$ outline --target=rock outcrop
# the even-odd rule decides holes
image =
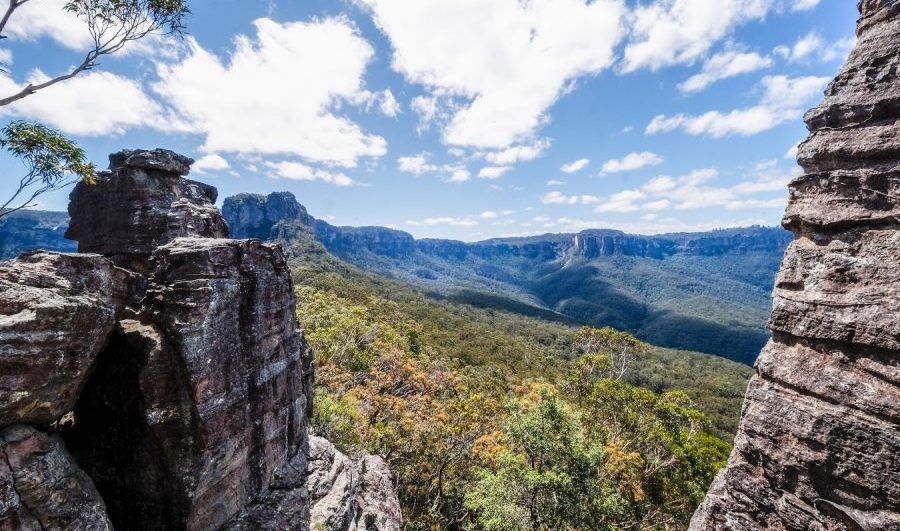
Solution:
[[[719,475],[692,521],[691,530],[900,530],[900,292],[900,224],[900,31],[900,3],[895,0],[864,0],[859,3],[858,43],[840,74],[827,89],[824,103],[805,115],[811,136],[799,148],[798,159],[806,173],[790,183],[791,197],[783,225],[796,234],[776,279],[770,327],[774,336],[760,356],[746,396],[740,428],[727,468]]]
[[[147,271],[147,259],[156,248],[178,237],[224,238],[228,236],[227,228],[219,211],[214,205],[217,195],[216,189],[212,186],[182,178],[187,173],[193,160],[167,150],[127,150],[111,155],[109,171],[99,173],[96,186],[80,184],[72,191],[69,209],[71,220],[65,237],[78,242],[78,252],[103,254],[118,264],[143,272]]]
[[[165,150],[114,153],[108,171],[92,186],[78,184],[72,194],[70,236],[79,240],[79,249],[99,254],[32,253],[0,265],[0,458],[0,523],[0,529],[214,530],[232,528],[251,514],[257,519],[247,529],[309,530],[312,501],[308,495],[310,477],[320,489],[323,479],[307,470],[312,389],[312,354],[298,327],[291,276],[281,247],[256,240],[230,240],[220,212],[213,205],[216,189],[185,179],[191,160]],[[328,488],[349,493],[334,509],[363,517],[380,531],[399,530],[399,506],[385,467],[375,483],[334,484]],[[362,462],[382,463],[368,456]]]

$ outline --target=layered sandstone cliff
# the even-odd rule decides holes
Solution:
[[[312,396],[312,354],[298,326],[291,277],[281,247],[256,240],[228,240],[225,223],[214,204],[216,189],[184,178],[192,161],[169,151],[138,151],[115,153],[95,186],[78,185],[71,195],[69,236],[79,241],[79,254],[31,253],[0,265],[0,530],[200,530],[233,529],[252,521],[251,529],[348,531],[352,529],[399,530],[399,509],[391,482],[366,482],[366,464],[375,459],[382,478],[391,476],[384,463],[369,455],[357,461],[341,456],[346,474],[322,477],[313,451],[341,455],[327,442],[308,435]],[[325,499],[332,513],[316,512]]]
[[[790,183],[791,198],[783,224],[797,236],[787,253],[776,281],[770,327],[774,336],[761,355],[747,392],[739,433],[726,470],[718,477],[690,525],[692,530],[900,530],[900,268],[900,3],[896,0],[862,0],[859,6],[858,43],[840,74],[828,87],[824,102],[805,116],[811,135],[800,147],[798,158],[806,173]]]

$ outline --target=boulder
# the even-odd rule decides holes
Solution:
[[[111,155],[109,171],[99,173],[96,184],[78,183],[70,196],[69,212],[71,220],[65,237],[78,241],[78,251],[103,254],[118,264],[142,272],[148,271],[146,262],[153,250],[177,237],[195,237],[218,238],[227,237],[228,231],[220,212],[214,205],[217,195],[215,187],[182,178],[188,171],[192,160],[169,151],[159,149],[151,151],[143,150],[125,151]]]
[[[120,311],[128,300],[130,274],[99,255],[85,255],[39,252],[24,255],[15,260],[0,263],[0,427],[16,423],[51,424],[73,408],[89,372],[114,327]]]
[[[0,430],[0,531],[112,531],[112,526],[107,516],[105,506],[91,480],[73,461],[58,436],[49,435],[26,425],[13,425]]]

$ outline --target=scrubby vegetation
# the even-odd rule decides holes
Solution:
[[[585,328],[433,298],[402,284],[367,274],[330,256],[313,240],[301,237],[291,240],[299,318],[316,353],[316,395],[313,428],[351,454],[364,451],[385,455],[395,472],[408,529],[666,529],[683,527],[729,451],[728,434],[734,430],[749,367],[711,356],[655,348],[614,329]]]

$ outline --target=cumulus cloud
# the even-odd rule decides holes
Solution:
[[[32,41],[42,38],[51,38],[58,44],[71,50],[80,51],[85,50],[93,45],[92,39],[85,25],[73,13],[64,10],[67,0],[42,0],[27,2],[16,10],[10,19],[4,33],[13,40],[21,40]]]
[[[600,174],[616,173],[635,170],[650,166],[661,164],[664,159],[657,154],[650,152],[637,152],[631,153],[620,159],[612,159],[603,164]]]
[[[438,226],[443,225],[467,227],[477,226],[479,222],[471,218],[465,218],[445,216],[441,217],[431,217],[416,221],[416,220],[405,221],[407,225],[416,226]]]
[[[268,19],[259,19],[254,22],[256,37],[237,36],[231,56],[224,60],[191,40],[186,57],[173,65],[158,65],[159,80],[153,88],[195,132],[205,136],[204,150],[210,152],[256,153],[269,155],[286,154],[295,155],[312,162],[355,168],[360,157],[380,157],[386,153],[386,141],[381,137],[365,133],[358,124],[339,114],[341,103],[364,104],[371,96],[363,87],[364,71],[374,52],[349,21],[341,17],[281,24]]]
[[[218,154],[213,153],[204,156],[199,159],[191,166],[191,171],[202,174],[212,171],[221,171],[229,169],[231,167],[228,161]]]
[[[385,116],[392,117],[398,116],[402,110],[401,106],[389,89],[386,89],[379,94],[379,109]]]
[[[563,185],[566,183],[564,181],[556,180],[548,180],[546,183],[547,186],[558,186]]]
[[[821,58],[823,62],[841,61],[841,62],[845,61],[855,45],[857,40],[855,36],[853,35],[838,40],[826,47],[821,52]]]
[[[549,139],[542,139],[534,142],[519,145],[515,145],[500,151],[487,153],[485,157],[488,162],[497,165],[511,165],[520,162],[525,162],[533,160],[541,156],[550,145]]]
[[[545,204],[576,204],[580,201],[578,196],[567,196],[558,191],[554,191],[548,193],[541,197],[541,201]]]
[[[660,176],[650,180],[640,188],[627,189],[611,195],[595,207],[597,213],[624,213],[640,211],[656,212],[669,209],[682,210],[690,210],[713,207],[723,207],[730,210],[783,207],[787,203],[786,187],[791,178],[796,175],[796,170],[788,171],[779,168],[776,161],[767,161],[756,166],[746,179],[731,186],[716,186],[710,183],[720,175],[716,168],[703,168],[678,177]],[[755,197],[759,194],[782,192],[778,197]]]
[[[653,118],[646,128],[646,134],[668,132],[680,129],[691,135],[702,135],[718,138],[735,134],[750,136],[773,128],[785,122],[798,119],[802,116],[805,105],[815,98],[819,97],[829,78],[809,76],[793,78],[781,75],[764,77],[762,81],[763,97],[758,105],[725,113],[718,111],[710,111],[701,115],[678,114],[673,116],[659,115]]]
[[[425,152],[416,155],[400,157],[397,160],[399,170],[406,173],[411,173],[418,176],[427,173],[439,171],[439,167],[429,163],[429,154]]]
[[[771,59],[754,52],[741,52],[733,50],[729,50],[714,55],[705,61],[701,72],[689,78],[684,82],[678,85],[679,90],[684,93],[691,93],[700,91],[721,80],[766,68],[772,65]]]
[[[492,166],[490,167],[486,167],[481,169],[478,174],[478,178],[489,179],[496,179],[501,177],[513,168],[509,166]]]
[[[568,164],[564,164],[559,170],[565,173],[572,174],[577,172],[583,169],[589,165],[590,160],[586,158],[582,158]]]
[[[343,173],[324,170],[314,168],[299,162],[291,161],[281,161],[277,162],[266,162],[264,165],[274,171],[276,176],[290,180],[309,181],[320,181],[339,186],[352,186],[358,184],[348,176]]]
[[[465,166],[461,164],[449,164],[437,165],[430,162],[430,154],[425,151],[416,155],[401,157],[397,160],[399,170],[403,172],[410,173],[418,176],[427,173],[441,174],[445,175],[447,182],[456,183],[461,183],[470,180],[471,174]]]
[[[501,149],[528,138],[547,120],[546,111],[566,90],[572,81],[608,68],[613,60],[615,47],[623,35],[621,20],[625,12],[624,4],[615,0],[533,0],[525,3],[515,0],[473,0],[466,2],[447,0],[357,0],[371,11],[378,26],[389,39],[393,48],[392,67],[409,81],[423,85],[435,100],[429,103],[446,108],[449,115],[443,129],[443,139],[447,144],[486,148]],[[420,101],[419,109],[425,109],[424,102]],[[428,115],[439,116],[437,109]]]
[[[0,116],[20,117],[40,121],[68,134],[86,136],[98,136],[124,133],[130,129],[146,126],[163,128],[164,124],[161,116],[163,112],[159,105],[145,94],[138,82],[107,72],[93,71],[48,88],[0,109]],[[40,70],[33,70],[22,84],[6,76],[0,76],[0,94],[14,94],[30,83],[34,84],[46,81],[50,78]]]
[[[773,50],[775,54],[790,62],[798,62],[809,58],[817,52],[824,46],[824,42],[820,36],[812,32],[798,39],[792,46],[780,45]]]

